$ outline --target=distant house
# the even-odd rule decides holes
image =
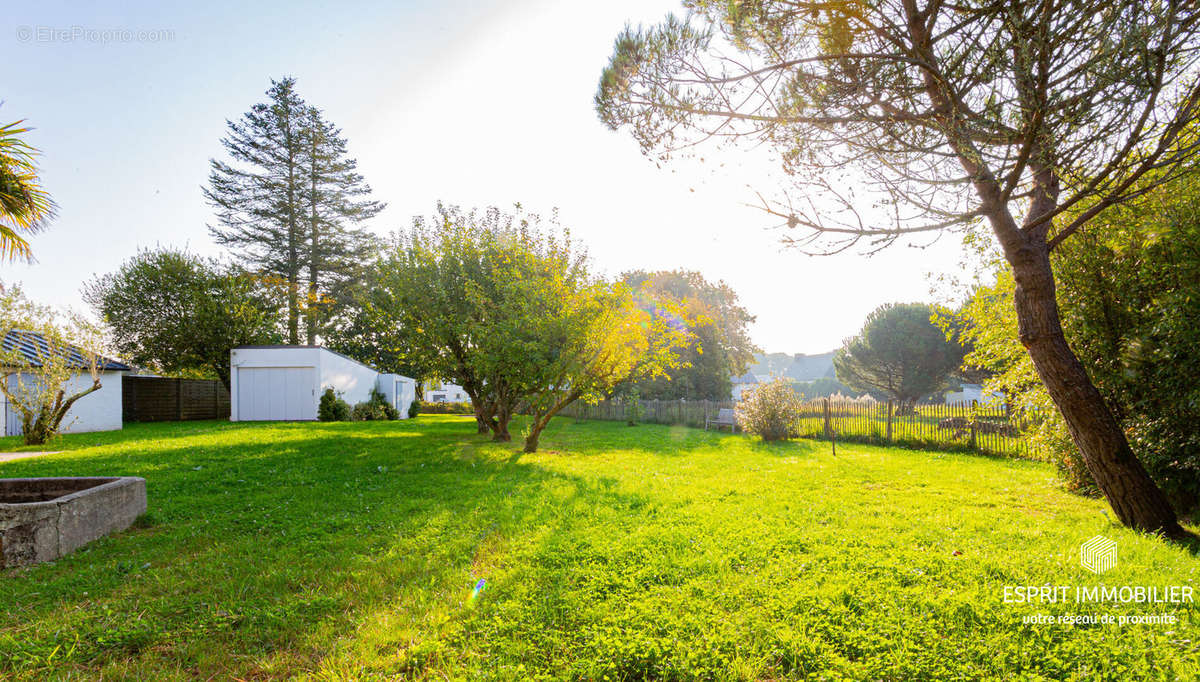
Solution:
[[[1003,404],[1005,395],[996,391],[984,392],[982,384],[963,383],[958,391],[949,391],[944,394],[945,402],[949,404],[978,402],[984,405]]]
[[[731,396],[733,401],[740,401],[744,395],[758,386],[760,382],[757,376],[748,372],[740,376],[736,376],[732,378],[732,383]]]
[[[755,363],[748,369],[761,377],[765,376],[786,378],[799,382],[809,382],[823,378],[834,378],[835,374],[833,361],[836,351],[831,351],[824,353],[811,355],[800,353],[789,354],[785,353],[755,354]]]
[[[99,361],[101,388],[77,401],[71,408],[62,423],[62,432],[67,433],[119,430],[123,428],[122,409],[122,376],[132,369],[128,364],[100,356]],[[0,343],[6,353],[17,352],[28,366],[41,366],[42,360],[50,354],[49,344],[43,335],[33,331],[14,329],[7,332]],[[62,386],[65,393],[70,395],[91,388],[92,378],[88,369],[89,363],[79,348],[72,346],[66,349],[66,364],[79,372]],[[4,415],[4,435],[20,435],[23,429],[19,415],[1,395]],[[28,381],[29,375],[14,367],[5,367],[3,379],[11,391],[15,391],[20,380]]]
[[[422,388],[425,402],[470,402],[470,397],[461,386],[455,384],[433,380],[428,380],[423,383]]]

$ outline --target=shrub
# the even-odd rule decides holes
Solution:
[[[363,401],[354,405],[351,411],[351,421],[378,421],[386,420],[386,415],[381,407],[377,404],[367,401]]]
[[[399,413],[396,407],[388,401],[385,395],[377,389],[372,389],[370,396],[367,402],[381,410],[386,420],[395,420],[399,418]]]
[[[351,418],[351,409],[348,403],[332,388],[326,388],[320,399],[318,409],[318,421],[349,421]]]
[[[758,435],[765,441],[773,441],[784,440],[794,435],[801,414],[802,402],[801,398],[785,379],[777,379],[772,382],[760,385],[739,402],[735,410],[735,417],[739,425],[744,431]]]
[[[474,414],[474,408],[470,402],[434,402],[430,403],[423,403],[421,407],[422,412],[429,414]]]
[[[407,413],[408,418],[411,419],[417,417],[421,410],[422,405],[420,400],[414,399],[410,404]]]

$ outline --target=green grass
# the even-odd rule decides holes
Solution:
[[[209,422],[128,426],[123,433],[68,436],[51,446],[65,453],[0,464],[0,477],[134,474],[147,478],[151,511],[134,528],[96,542],[55,563],[0,574],[0,679],[279,679],[479,679],[1195,679],[1199,673],[1196,614],[1192,606],[1027,606],[1002,603],[1005,584],[1194,584],[1198,559],[1183,549],[1109,525],[1102,503],[1061,492],[1050,467],[1036,462],[845,444],[831,457],[828,444],[807,441],[767,446],[743,437],[682,428],[558,420],[543,438],[543,452],[526,456],[476,437],[470,417],[425,416],[410,422],[334,424],[233,424]],[[1033,613],[1173,613],[1180,621],[1174,625],[1025,626],[1021,616]],[[1078,567],[1078,544],[1099,532],[1119,542],[1119,565],[1100,578]],[[488,586],[473,604],[467,597],[480,577]]]

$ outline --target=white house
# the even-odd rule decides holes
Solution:
[[[760,382],[757,376],[748,372],[743,375],[732,377],[732,387],[731,396],[733,401],[739,401],[748,393],[756,388]]]
[[[984,392],[982,385],[973,383],[963,383],[958,391],[949,391],[944,394],[946,404],[978,402],[982,405],[996,405],[1003,404],[1004,398],[1003,394],[996,391]]]
[[[326,388],[332,388],[350,405],[368,400],[372,389],[379,389],[397,409],[401,418],[407,418],[408,409],[415,397],[416,380],[396,374],[379,373],[376,369],[320,346],[269,345],[265,346],[240,346],[231,350],[231,421],[316,420],[320,396]]]
[[[122,375],[132,370],[129,365],[101,356],[99,362],[101,388],[75,402],[62,422],[61,431],[67,433],[119,430],[123,428],[122,405]],[[7,332],[0,344],[6,352],[19,352],[26,364],[38,366],[50,351],[46,339],[37,332],[13,329]],[[70,347],[67,355],[68,364],[78,372],[62,386],[66,394],[70,395],[91,387],[92,381],[87,362],[78,348]],[[4,414],[4,435],[21,435],[22,426],[19,414],[0,396]],[[10,391],[16,391],[19,381],[30,381],[30,375],[17,372],[12,368],[5,368],[4,378]]]
[[[470,402],[470,397],[460,385],[433,380],[426,380],[422,385],[422,393],[426,402]]]

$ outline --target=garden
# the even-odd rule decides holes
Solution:
[[[124,473],[146,478],[153,509],[133,527],[54,562],[8,572],[0,583],[0,678],[23,680],[81,677],[113,679],[460,678],[529,679],[1079,679],[1192,678],[1199,674],[1194,605],[1154,605],[1153,611],[1177,619],[1172,626],[1045,627],[1022,623],[1034,613],[1070,614],[1075,605],[1005,603],[1005,586],[1094,582],[1078,564],[1078,543],[1101,532],[1120,545],[1120,562],[1101,582],[1194,585],[1194,558],[1188,550],[1116,526],[1101,503],[1061,491],[1050,466],[1036,462],[853,444],[839,445],[836,457],[818,440],[776,443],[689,428],[556,419],[546,428],[540,452],[527,455],[475,433],[471,417],[434,415],[407,421],[237,424],[206,422],[129,425],[123,432],[66,435],[55,445],[62,453],[0,463],[4,477]],[[1145,613],[1145,603],[1091,606],[1111,615]],[[2,449],[22,449],[11,437]]]

